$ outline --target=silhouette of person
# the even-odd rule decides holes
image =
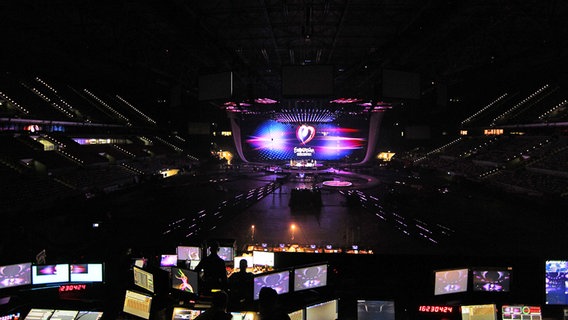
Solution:
[[[231,308],[235,308],[243,310],[252,303],[253,295],[253,281],[254,275],[247,271],[248,263],[246,259],[241,259],[239,263],[239,271],[231,275],[228,279],[229,294],[230,300],[230,304]]]
[[[218,256],[219,246],[218,242],[215,241],[209,246],[210,254],[200,261],[194,270],[200,273],[203,272],[202,278],[203,282],[203,291],[199,293],[210,294],[213,289],[227,290],[227,274],[224,260]]]
[[[278,301],[278,294],[276,290],[272,288],[268,287],[262,287],[259,293],[259,312],[260,320],[291,320],[289,316],[281,307]]]
[[[195,318],[195,320],[228,320],[232,319],[232,315],[227,312],[228,298],[228,294],[224,291],[217,291],[212,293],[212,304],[210,308],[205,311]]]

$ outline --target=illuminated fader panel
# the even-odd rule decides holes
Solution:
[[[542,320],[541,307],[537,306],[514,306],[504,305],[502,308],[502,320]]]

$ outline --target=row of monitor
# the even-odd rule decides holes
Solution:
[[[428,313],[441,315],[442,319],[459,318],[463,320],[499,320],[498,313],[499,310],[495,304],[476,304],[474,305],[465,305],[457,307],[450,306],[438,308],[434,307],[430,310],[428,306],[420,306],[418,312],[420,318],[426,318]],[[356,320],[396,320],[395,302],[392,300],[370,300],[357,300]],[[288,314],[291,320],[332,320],[339,319],[338,299],[335,299],[315,304],[309,305],[303,308],[293,311]],[[503,305],[500,310],[501,312],[501,320],[542,320],[541,306],[511,305]],[[199,315],[205,311],[203,310],[178,307],[173,309],[171,320],[194,319]],[[232,312],[233,319],[246,320],[260,320],[259,315],[253,311],[246,311],[244,312]]]
[[[456,269],[435,271],[434,295],[440,295],[464,292],[467,292],[471,277],[472,291],[499,292],[510,292],[510,287],[512,268],[492,268],[472,269],[464,268],[462,269]]]
[[[316,264],[258,274],[253,275],[253,297],[257,301],[261,287],[270,287],[276,290],[278,294],[288,293],[292,291],[299,291],[313,289],[326,286],[328,281],[328,266],[326,263]],[[197,294],[199,293],[199,277],[198,272],[190,269],[175,267],[170,267],[169,274],[170,288],[183,292]],[[133,270],[134,285],[143,289],[151,293],[156,293],[155,274],[149,271],[135,266]]]
[[[253,251],[252,257],[250,256],[235,256],[234,248],[230,246],[220,246],[218,253],[219,257],[228,263],[232,263],[238,267],[240,259],[247,259],[249,266],[257,265],[274,267],[274,252],[260,251]],[[179,261],[191,261],[193,267],[202,259],[202,248],[197,246],[178,246],[175,254],[162,254],[160,258],[160,267],[167,267],[176,266]]]
[[[511,284],[512,268],[509,267],[505,268],[483,268],[471,269],[467,268],[435,271],[434,295],[440,295],[464,292],[469,292],[468,286],[471,282],[472,287],[472,291],[487,292],[510,292],[511,288]],[[568,260],[546,260],[545,265],[545,303],[549,305],[568,305]]]
[[[498,309],[495,304],[476,304],[478,305],[448,306],[434,306],[424,305],[418,306],[417,313],[424,317],[428,314],[439,314],[446,318],[459,317],[463,320],[498,320]],[[356,320],[395,320],[395,302],[391,300],[357,300]],[[302,308],[288,313],[291,320],[315,320],[338,319],[339,311],[339,299],[335,299],[308,305]],[[66,319],[97,320],[102,318],[104,312],[98,311],[89,311],[42,309],[32,308],[23,320],[45,320]],[[153,297],[139,292],[127,290],[124,298],[123,312],[145,319],[150,319]],[[517,320],[521,319],[532,320],[542,320],[542,311],[540,306],[514,305],[504,305],[500,308],[502,320]],[[207,310],[182,306],[172,308],[171,320],[192,320]],[[233,320],[260,320],[259,314],[255,311],[238,311],[231,313]],[[21,319],[20,314],[14,314],[10,319]]]
[[[69,283],[83,283],[104,282],[104,263],[58,264],[37,265],[27,261],[27,263],[13,264],[12,265],[0,266],[0,289],[25,286],[28,285],[43,285]]]
[[[25,320],[90,320],[98,320],[102,318],[104,312],[98,311],[88,311],[70,310],[50,309],[46,309],[32,308],[28,313],[24,319]],[[12,319],[20,319],[18,316]]]
[[[289,313],[290,320],[309,320],[338,319],[338,299],[327,301],[310,305]],[[137,316],[146,319],[150,319],[153,297],[149,295],[129,290],[126,290],[123,312]],[[174,307],[172,311],[171,320],[193,320],[207,310],[188,307]],[[233,320],[260,320],[259,314],[255,311],[240,311],[231,313]],[[394,320],[394,317],[389,320]]]

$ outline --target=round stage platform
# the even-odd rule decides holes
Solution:
[[[350,187],[354,184],[352,182],[348,181],[328,180],[330,181],[326,181],[322,182],[322,186],[337,188],[346,187]]]

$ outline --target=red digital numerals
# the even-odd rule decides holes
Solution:
[[[59,288],[59,292],[82,291],[86,290],[87,286],[86,284],[71,284],[69,285],[61,285]]]
[[[441,306],[425,305],[421,305],[417,308],[419,312],[432,313],[449,313],[453,312],[453,307],[449,306]]]

